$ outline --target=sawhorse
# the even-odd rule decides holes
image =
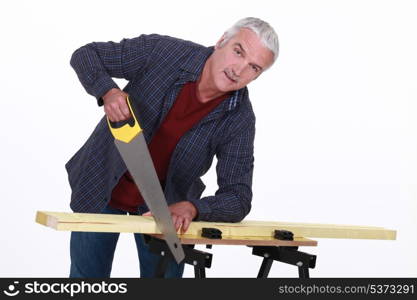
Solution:
[[[206,278],[205,269],[211,267],[212,259],[213,254],[199,250],[194,249],[194,244],[204,244],[210,249],[212,244],[229,245],[245,245],[253,248],[252,254],[257,256],[264,257],[257,278],[267,278],[274,261],[285,263],[297,266],[298,270],[299,278],[309,278],[309,269],[315,267],[316,261],[316,255],[314,255],[299,251],[297,244],[302,245],[306,243],[311,246],[317,245],[316,241],[303,239],[298,241],[282,241],[270,239],[253,241],[246,238],[242,240],[236,239],[223,239],[215,240],[200,238],[180,238],[185,255],[184,263],[194,267],[195,278]],[[160,235],[145,235],[145,239],[151,252],[160,256],[160,260],[155,272],[155,277],[163,278],[165,274],[168,263],[174,259],[167,245]],[[276,245],[270,245],[271,243]]]

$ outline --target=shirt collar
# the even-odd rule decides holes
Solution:
[[[183,84],[189,81],[196,81],[199,77],[208,58],[214,51],[214,46],[209,47],[202,47],[193,55],[182,65],[181,69],[186,72],[182,72],[180,79],[176,84]],[[224,101],[229,102],[225,108],[228,111],[232,110],[236,107],[240,100],[243,94],[246,87],[241,88],[243,89],[233,91],[231,97]]]
[[[190,56],[188,60],[186,60],[182,67],[182,69],[188,72],[193,74],[198,77],[201,73],[205,64],[206,61],[209,57],[214,51],[214,47],[212,46],[210,47],[201,47],[194,55]]]

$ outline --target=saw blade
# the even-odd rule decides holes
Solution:
[[[145,140],[142,134],[138,134],[131,142],[127,143],[115,139],[115,144],[121,155],[142,196],[155,219],[157,226],[164,236],[167,243],[178,264],[184,259],[185,255],[177,235],[168,206],[157,175]]]
[[[142,196],[155,219],[157,226],[164,236],[165,240],[178,264],[184,259],[185,255],[180,241],[177,235],[167,203],[164,194],[145,140],[131,104],[128,96],[126,100],[131,112],[132,118],[119,122],[112,122],[107,118],[109,128],[115,139],[115,144],[121,155]]]

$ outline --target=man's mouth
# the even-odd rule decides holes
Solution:
[[[237,80],[230,76],[227,71],[224,71],[225,76],[232,82],[235,83],[237,83]]]

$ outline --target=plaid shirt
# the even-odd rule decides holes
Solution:
[[[180,139],[172,155],[166,179],[164,192],[168,204],[186,200],[192,202],[198,210],[197,220],[233,222],[241,221],[251,210],[253,162],[253,147],[255,131],[255,118],[246,87],[236,91],[199,122]],[[110,89],[118,87],[111,77],[124,78],[129,81],[124,90],[131,97],[138,120],[144,132],[145,141],[149,142],[171,107],[183,85],[189,81],[197,81],[207,59],[213,51],[213,47],[208,48],[188,41],[152,34],[130,39],[123,39],[120,43],[108,42],[90,43],[76,50],[72,56],[71,63],[86,91],[97,99],[99,105],[103,104],[101,97]],[[72,190],[70,207],[76,212],[83,212],[100,213],[110,200],[112,190],[127,169],[114,143],[114,139],[104,116],[85,143],[65,165]],[[217,160],[216,166],[218,189],[214,195],[200,198],[205,186],[200,179],[209,169],[216,154]],[[146,205],[139,208],[140,213],[147,210]]]

